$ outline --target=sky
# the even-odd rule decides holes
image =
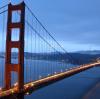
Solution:
[[[32,10],[39,19],[44,25],[47,29],[47,30],[51,32],[54,37],[66,50],[70,52],[70,51],[87,50],[100,50],[100,45],[99,47],[100,39],[100,0],[25,0],[25,1],[27,4]],[[1,6],[9,2],[9,0],[0,0],[0,6]],[[14,4],[17,4],[21,2],[23,0],[12,0],[10,1]]]

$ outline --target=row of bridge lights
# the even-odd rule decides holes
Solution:
[[[29,89],[27,88],[32,87],[34,86],[34,83],[31,83],[31,87],[30,85],[25,86],[25,89]],[[11,90],[11,93],[14,93],[14,90]],[[15,85],[15,88],[18,84],[17,82]],[[26,95],[29,95],[29,92],[27,92]]]
[[[43,77],[40,75],[39,78],[40,79]],[[57,74],[57,72],[54,72],[54,74]],[[62,72],[63,72],[63,70],[59,71]],[[49,77],[51,74],[48,74]],[[67,68],[66,71],[68,70]]]
[[[34,86],[34,83],[32,83],[29,85],[24,86],[26,90],[27,89],[30,87],[32,87]],[[18,83],[17,81],[14,85],[15,88],[18,84]],[[14,93],[15,91],[16,90],[11,90],[11,93]],[[27,92],[26,95],[29,95],[29,92]],[[54,74],[57,74],[57,72],[54,72]],[[0,88],[0,91],[2,91],[2,88]],[[42,76],[39,76],[40,79]],[[63,72],[63,70],[60,71]],[[47,75],[50,76],[50,74]],[[67,68],[66,71],[68,70]],[[4,94],[6,94],[5,92]],[[30,86],[30,85],[31,85],[32,86]]]
[[[18,83],[17,81],[14,85],[15,88],[18,84]],[[39,78],[40,79],[43,77],[40,75]],[[2,87],[0,87],[0,92],[2,89]],[[57,72],[54,72],[54,74],[57,74]],[[63,72],[63,70],[60,71]],[[50,76],[50,74],[47,75]],[[66,71],[68,70],[67,68]],[[33,85],[33,84],[32,83],[32,85]]]
[[[25,88],[26,89],[30,87],[32,87],[34,86],[34,83],[31,83],[31,86],[30,85],[26,85]],[[14,85],[15,88],[18,84],[18,83],[17,81]],[[11,93],[14,93],[14,90],[11,90]],[[0,87],[0,91],[2,91],[2,87]],[[26,95],[29,95],[29,92],[27,92]],[[54,74],[57,74],[57,72],[54,72]],[[42,76],[39,76],[40,79]],[[68,71],[68,69],[65,70]],[[60,71],[63,72],[63,70]],[[47,75],[50,76],[50,74]],[[2,93],[5,94],[7,93]],[[70,69],[72,69],[71,67]]]
[[[14,85],[15,88],[18,84],[18,83],[17,81]],[[34,83],[32,83],[31,86],[32,88],[34,85]],[[43,78],[41,77],[43,76],[39,76],[39,79]],[[25,88],[29,88],[28,84]],[[0,91],[2,91],[2,87],[0,87]],[[14,93],[14,90],[10,91],[13,93]],[[54,72],[54,74],[57,74],[57,72]],[[68,69],[65,70],[68,71]],[[60,71],[63,72],[63,70]],[[50,76],[50,74],[47,75]],[[70,69],[72,69],[71,67]]]
[[[14,85],[15,88],[18,84],[18,83],[17,81]],[[42,77],[40,74],[39,78],[41,79]],[[2,90],[1,86],[0,88],[0,92]],[[54,72],[54,74],[57,74],[57,72]],[[60,71],[63,72],[63,70]],[[47,75],[50,76],[50,74]],[[68,70],[67,68],[66,71]]]
[[[18,83],[17,81],[14,85],[15,88],[18,84]],[[39,79],[43,78],[41,77],[43,76],[39,76]],[[2,91],[2,87],[0,87],[0,91]],[[54,74],[57,74],[57,72],[54,72]],[[47,75],[50,76],[50,74]],[[62,73],[62,70],[61,71]],[[33,87],[33,84],[32,85]],[[28,87],[28,86],[27,85],[27,87]]]
[[[34,83],[31,83],[31,86],[30,85],[26,85],[25,88],[26,89],[30,88],[29,87],[33,87],[34,85]],[[17,87],[18,86],[18,82],[17,81],[14,85],[14,87]],[[15,91],[13,89],[9,92],[14,93]],[[0,91],[2,91],[2,87],[0,87]],[[29,95],[29,92],[27,92],[26,95]],[[54,74],[57,74],[57,72],[54,72]],[[39,78],[42,78],[42,76],[39,76]],[[7,94],[5,93],[7,92],[3,93],[3,94]],[[50,74],[47,75],[50,76]],[[62,73],[62,70],[61,71]]]
[[[28,87],[33,87],[34,85],[34,83],[31,83],[31,86],[29,85],[25,86],[25,89],[30,88]],[[19,83],[15,83],[14,86],[16,87],[18,84]],[[26,95],[29,95],[31,93],[27,92]],[[14,93],[14,90],[10,91],[13,93]],[[57,72],[54,72],[54,74],[57,74]],[[42,76],[39,76],[39,78],[42,78]],[[68,69],[65,70],[68,71]],[[63,72],[63,70],[60,71]],[[50,74],[47,75],[50,76]],[[72,69],[71,67],[70,69]]]
[[[14,85],[15,88],[18,84],[18,83],[17,81]],[[41,77],[43,76],[39,76],[39,79],[43,78]],[[2,91],[2,87],[0,87],[0,91]],[[31,86],[35,86],[34,85],[32,82]],[[54,74],[57,74],[57,72],[54,72]],[[27,84],[26,88],[30,87],[28,86]],[[65,70],[68,71],[68,69]],[[63,72],[63,70],[60,71]],[[47,75],[50,76],[50,74]],[[70,69],[72,69],[71,67]],[[12,90],[12,92],[13,92],[13,91]]]
[[[14,85],[14,87],[17,87],[18,86],[18,82],[17,81]],[[26,89],[30,87],[30,85],[26,85],[28,86],[25,86],[25,90]],[[34,86],[34,83],[31,83],[31,88],[32,87]],[[14,93],[14,90],[11,90],[11,93]],[[43,76],[39,76],[39,79],[43,78],[41,77]],[[2,91],[2,87],[0,87],[0,91]],[[29,92],[27,92],[26,95],[29,95]],[[54,74],[57,74],[57,72],[54,72]],[[65,70],[68,71],[68,69]],[[60,71],[63,72],[63,70]],[[50,76],[50,74],[47,75]],[[6,94],[6,93],[5,92],[5,94]]]
[[[17,81],[14,85],[15,88],[18,84],[18,83]],[[0,92],[4,91],[3,90],[2,86],[1,88],[0,86]],[[14,90],[9,91],[12,93],[14,93]],[[7,92],[3,93],[1,94],[7,94]]]
[[[40,79],[43,77],[40,75],[39,78]],[[59,71],[62,73],[63,71],[64,70]],[[54,72],[54,74],[57,74],[57,72]],[[47,74],[49,76],[52,74]],[[68,71],[68,69],[65,70]]]
[[[30,85],[26,85],[28,86],[25,86],[25,90],[26,89],[30,87]],[[12,89],[11,90],[10,92],[13,93],[16,91]],[[16,87],[18,84],[19,83],[15,83],[14,86]],[[32,88],[34,85],[34,83],[31,83],[31,86]],[[3,94],[7,94],[7,92],[3,92],[5,93],[1,93]],[[28,95],[30,93],[28,92],[25,94]],[[0,91],[2,91],[2,88],[0,88]]]
[[[39,78],[40,79],[43,77],[40,75]],[[60,72],[62,73],[63,72],[62,68]],[[68,71],[68,69],[65,69],[65,71]],[[57,72],[54,72],[54,74],[57,74]],[[49,77],[51,74],[48,74]],[[70,69],[71,69],[71,68],[70,67]]]

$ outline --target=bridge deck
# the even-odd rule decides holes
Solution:
[[[66,71],[61,73],[57,73],[53,75],[51,75],[49,76],[36,81],[30,82],[24,85],[24,88],[21,93],[22,93],[26,94],[24,93],[29,94],[29,92],[32,92],[40,88],[48,85],[60,80],[71,76],[73,75],[81,72],[88,69],[98,65],[100,65],[100,63],[90,63],[92,64],[87,64],[75,67],[71,68],[70,70],[66,70]],[[7,96],[14,94],[18,94],[18,92],[17,87],[13,87],[15,88],[12,88],[8,90],[2,91],[4,90],[0,91],[0,96],[1,98]]]

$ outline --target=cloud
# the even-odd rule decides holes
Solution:
[[[95,48],[99,48],[100,36],[100,4],[100,0],[32,0],[26,0],[26,1],[28,5],[36,15],[39,19],[46,27],[59,42],[61,42],[62,45],[67,48],[66,45],[66,44],[70,45],[69,48],[77,50],[83,49],[82,45],[84,48],[88,49],[88,45],[94,46]],[[14,2],[17,3],[21,1],[17,0],[13,0],[13,4]],[[79,47],[74,47],[77,46]]]

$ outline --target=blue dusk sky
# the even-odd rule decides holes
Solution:
[[[25,1],[27,4],[32,10],[42,23],[46,26],[47,30],[51,32],[54,37],[66,50],[70,52],[70,51],[87,50],[100,50],[100,0],[25,0]],[[7,4],[9,1],[10,0],[0,0],[0,6]],[[23,0],[11,0],[11,1],[13,4],[17,4],[21,2]]]

